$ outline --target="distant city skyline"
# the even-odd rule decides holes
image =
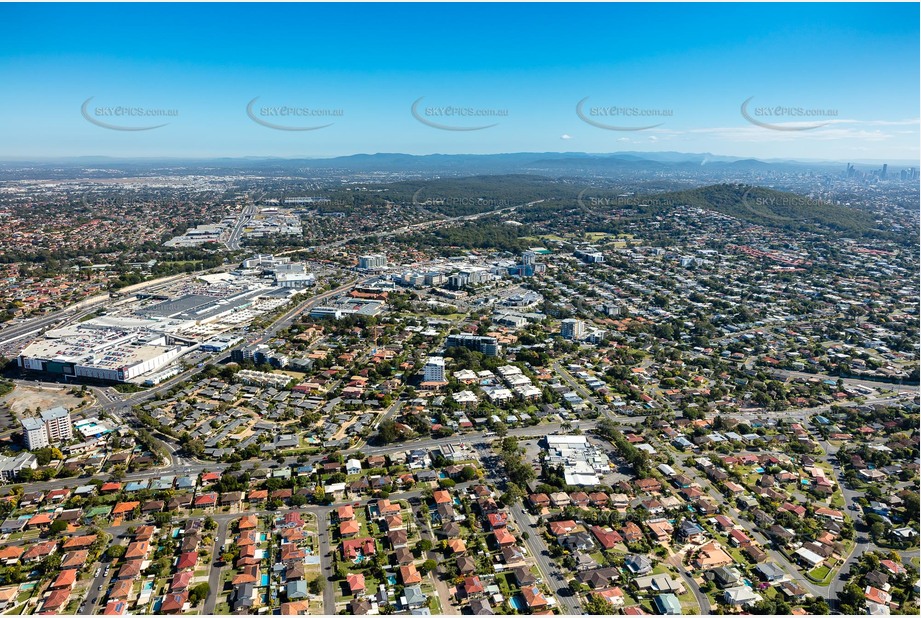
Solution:
[[[331,157],[360,153],[485,154],[520,152],[685,152],[744,158],[852,162],[910,162],[919,160],[919,8],[917,4],[790,4],[512,5],[508,4],[164,5],[0,5],[0,17],[7,26],[0,48],[0,80],[7,95],[0,100],[0,160],[103,156],[116,158]]]

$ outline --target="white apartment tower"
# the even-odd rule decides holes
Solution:
[[[365,255],[359,256],[358,268],[362,270],[372,270],[385,268],[387,265],[387,260],[385,255],[381,254],[372,254],[370,255]]]
[[[73,439],[73,427],[70,414],[68,410],[62,407],[56,407],[42,412],[41,413],[41,418],[44,423],[47,433],[49,443],[53,443],[66,442]]]
[[[564,339],[574,340],[583,337],[585,330],[585,325],[583,321],[575,319],[563,319],[561,325],[561,334]]]
[[[430,357],[424,367],[424,382],[446,382],[445,375],[444,357]]]
[[[32,417],[22,418],[21,422],[23,429],[26,447],[30,450],[35,450],[49,446],[49,442],[45,425],[40,419]]]

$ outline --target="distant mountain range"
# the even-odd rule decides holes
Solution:
[[[486,154],[446,154],[414,155],[399,153],[358,154],[327,158],[305,158],[253,157],[196,159],[174,158],[123,158],[92,156],[26,161],[7,161],[0,164],[7,167],[29,164],[38,166],[61,165],[88,166],[92,165],[123,166],[206,167],[226,169],[299,169],[401,172],[405,171],[471,173],[495,173],[559,171],[565,173],[580,171],[592,172],[642,170],[650,171],[710,169],[733,171],[801,171],[805,169],[835,170],[843,168],[848,162],[870,167],[882,165],[880,161],[826,161],[783,159],[764,160],[700,153],[626,151],[606,154],[567,152]],[[891,166],[920,167],[918,162],[895,160],[886,162]]]

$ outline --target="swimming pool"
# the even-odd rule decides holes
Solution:
[[[520,611],[525,609],[525,604],[519,599],[517,595],[509,598],[509,604],[516,610]]]
[[[261,575],[261,586],[268,586],[269,584],[269,574],[265,573]]]
[[[397,579],[395,575],[387,575],[387,580],[389,584],[395,586],[397,583]]]

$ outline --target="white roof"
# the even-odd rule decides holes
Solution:
[[[574,445],[583,445],[587,444],[587,439],[585,436],[569,435],[548,435],[546,438],[548,445],[561,445],[565,444]]]

